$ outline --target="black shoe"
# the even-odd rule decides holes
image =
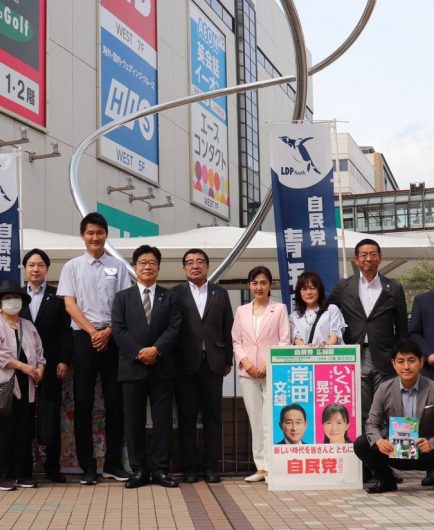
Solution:
[[[195,472],[185,472],[183,476],[183,482],[191,484],[199,482],[198,481],[198,474]]]
[[[215,471],[206,471],[204,477],[206,482],[209,483],[220,483],[221,481],[221,477],[219,473]]]
[[[25,488],[35,488],[38,486],[37,485],[32,479],[20,478],[16,478],[13,482],[16,487]]]
[[[150,483],[149,473],[143,471],[139,471],[134,474],[130,476],[126,482],[125,481],[124,487],[128,489],[138,488],[144,486],[149,485]]]
[[[178,481],[175,479],[166,474],[160,473],[162,474],[158,474],[152,475],[152,484],[158,485],[169,488],[174,488],[179,486]]]
[[[378,480],[376,484],[373,486],[366,489],[367,494],[373,494],[389,492],[397,491],[398,488],[395,480],[387,480],[389,481]]]
[[[4,476],[0,476],[0,491],[12,491],[16,490],[16,486],[14,482],[10,480],[6,477]]]
[[[80,482],[80,484],[87,485],[96,485],[97,481],[97,474],[95,470],[86,470],[82,475]]]
[[[430,471],[427,471],[426,476],[422,479],[421,484],[423,486],[434,486],[434,472]]]
[[[123,482],[127,481],[130,477],[131,475],[122,468],[117,466],[104,466],[102,476],[104,478],[112,478],[116,480],[117,481]]]
[[[64,474],[59,471],[53,471],[51,472],[46,472],[46,479],[55,483],[65,483],[68,481],[67,480]]]

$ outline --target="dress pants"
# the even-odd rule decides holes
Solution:
[[[364,427],[368,418],[374,395],[381,383],[395,376],[395,374],[383,374],[379,372],[373,363],[370,350],[368,346],[362,346],[361,351],[361,397],[362,419],[363,433],[364,431]]]
[[[34,424],[34,404],[28,403],[28,392],[22,395],[21,399],[13,398],[13,407],[11,416],[0,418],[0,476],[6,476],[10,478],[27,478],[31,476],[32,460],[32,439]]]
[[[177,381],[176,390],[177,403],[178,407],[179,432],[184,472],[193,472],[197,471],[198,453],[197,423],[199,408],[202,412],[203,428],[203,452],[202,463],[204,471],[217,471],[218,461],[221,457],[222,419],[222,396],[223,374],[217,374],[209,369],[205,354],[202,359],[199,371],[195,374],[191,375],[180,374]]]
[[[62,397],[62,381],[57,379],[55,375],[46,373],[40,389],[40,394],[38,398],[40,406],[38,408],[39,420],[43,420],[42,424],[44,432],[45,437],[40,442],[46,446],[46,459],[44,467],[46,472],[54,474],[60,472],[61,438],[61,422],[60,413]]]
[[[252,435],[252,447],[253,457],[257,470],[268,470],[266,458],[266,453],[265,442],[267,433],[266,418],[266,378],[256,378],[240,377],[240,383],[242,390],[244,402],[249,419]]]
[[[118,350],[112,338],[106,351],[99,352],[92,346],[90,337],[85,331],[73,331],[73,378],[74,400],[74,428],[76,448],[79,464],[83,471],[96,471],[96,461],[94,457],[93,428],[93,420],[92,415],[97,375],[100,374],[105,410],[105,439],[106,443],[105,466],[121,466],[121,453],[123,438],[123,423],[121,387],[117,380],[118,362]]]
[[[147,397],[150,399],[152,426],[151,458],[150,469],[153,475],[168,472],[171,448],[173,395],[174,383],[172,379],[158,379],[151,371],[145,380],[126,382],[122,382],[126,436],[129,462],[133,473],[140,471],[148,473],[149,469],[146,457],[146,419]]]
[[[376,445],[371,447],[366,435],[361,435],[354,441],[354,452],[364,464],[377,473],[378,477],[383,480],[395,480],[391,468],[406,470],[423,470],[430,471],[434,470],[434,451],[429,453],[420,453],[418,459],[402,459],[390,458],[379,451]]]

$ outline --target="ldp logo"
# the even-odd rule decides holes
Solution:
[[[321,159],[323,158],[314,147],[315,141],[310,146],[309,143],[315,138],[311,136],[303,138],[291,138],[287,136],[278,136],[280,141],[277,146],[279,157],[281,161],[280,167],[277,171],[279,180],[282,184],[290,188],[299,189],[309,187],[321,181],[325,175],[318,167],[321,167]]]
[[[16,202],[18,195],[17,185],[14,166],[16,162],[16,157],[9,154],[0,154],[0,214],[10,209]]]

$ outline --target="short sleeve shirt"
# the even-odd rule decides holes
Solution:
[[[86,253],[67,262],[62,270],[57,291],[58,297],[71,296],[75,298],[78,306],[88,320],[97,325],[105,325],[111,323],[111,312],[113,300],[116,293],[131,286],[131,284],[126,265],[119,260],[105,253],[98,259]],[[71,327],[76,330],[81,328],[72,320]]]

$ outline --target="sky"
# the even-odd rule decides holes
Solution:
[[[377,0],[376,5],[365,29],[350,49],[329,67],[313,77],[314,109],[314,120],[335,119],[346,123],[338,123],[338,132],[349,132],[358,145],[371,145],[384,155],[401,189],[408,189],[410,182],[425,182],[427,187],[434,187],[434,0]],[[315,64],[333,52],[348,36],[361,16],[366,5],[365,0],[294,0],[303,28],[305,41]]]

